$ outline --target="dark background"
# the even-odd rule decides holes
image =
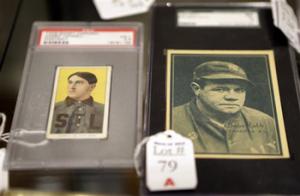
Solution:
[[[290,160],[268,160],[262,161],[250,160],[205,160],[197,161],[199,181],[199,185],[196,191],[188,191],[170,192],[169,195],[199,195],[199,193],[275,193],[279,194],[300,193],[299,144],[299,120],[298,105],[295,99],[295,87],[293,83],[293,73],[291,69],[290,53],[287,48],[287,42],[282,33],[273,26],[270,10],[260,9],[260,18],[263,28],[252,31],[242,29],[230,28],[226,30],[216,29],[201,29],[201,33],[196,29],[183,28],[177,29],[174,25],[175,19],[174,15],[175,7],[166,7],[157,8],[151,13],[116,19],[118,21],[142,21],[145,25],[145,58],[151,57],[153,68],[150,70],[152,74],[151,91],[151,123],[148,127],[152,133],[163,130],[165,109],[164,67],[165,59],[162,51],[167,48],[188,49],[274,49],[277,57],[276,64],[280,65],[277,71],[279,75],[281,98],[286,125],[291,155]],[[31,26],[36,21],[102,21],[91,0],[0,0],[0,57],[1,61],[0,78],[0,111],[6,113],[8,117],[6,129],[8,131],[10,127],[20,83],[27,50]],[[134,172],[120,176],[119,172],[85,171],[72,171],[68,170],[54,171],[15,171],[10,173],[10,188],[22,188],[49,191],[71,191],[98,192],[110,194],[119,194],[138,195],[138,180]],[[188,0],[157,0],[157,2],[176,2],[187,3]],[[152,45],[151,53],[147,50],[151,41]],[[145,187],[141,187],[142,194],[146,194]],[[153,14],[153,25],[149,22]],[[148,37],[152,28],[152,38]],[[205,0],[209,3],[219,1]],[[204,2],[199,0],[193,0],[193,2]],[[295,5],[297,1],[289,1]],[[0,147],[6,145],[0,142]],[[228,0],[219,0],[226,3]],[[156,193],[165,195],[169,193]]]

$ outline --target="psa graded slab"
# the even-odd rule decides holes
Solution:
[[[141,138],[143,123],[143,96],[145,89],[142,77],[143,73],[143,40],[142,36],[143,28],[141,24],[135,23],[35,23],[33,27],[23,77],[11,130],[11,137],[8,147],[9,152],[6,163],[9,169],[36,169],[47,168],[51,169],[70,168],[132,169],[134,148]]]
[[[300,138],[299,77],[294,52],[290,47],[288,41],[282,32],[274,26],[270,4],[266,3],[222,3],[218,4],[202,3],[173,5],[158,4],[153,8],[152,21],[153,37],[151,51],[151,84],[149,104],[149,119],[148,127],[150,135],[170,128],[191,139],[194,145],[199,185],[193,193],[200,194],[299,194],[300,148],[299,142]]]
[[[199,50],[168,50],[167,71],[167,100],[166,128],[174,130],[189,138],[193,141],[195,150],[196,157],[203,158],[273,158],[288,157],[289,155],[282,112],[273,51],[255,51],[217,50],[213,51]]]

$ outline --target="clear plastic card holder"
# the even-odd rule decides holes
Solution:
[[[143,78],[143,26],[139,23],[106,23],[38,22],[33,25],[28,51],[11,131],[11,136],[8,146],[8,154],[5,165],[11,170],[30,169],[92,168],[121,169],[133,168],[133,156],[134,148],[141,138],[143,123],[143,97],[145,90]],[[89,91],[88,99],[82,99],[83,95],[74,95],[71,85],[77,85],[78,78],[87,82]],[[58,114],[58,107],[70,107],[74,108]],[[76,114],[80,110],[82,105],[84,113]],[[96,82],[92,77],[96,76]],[[78,108],[75,104],[81,104]],[[77,78],[75,82],[72,78]]]

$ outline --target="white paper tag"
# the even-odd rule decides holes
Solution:
[[[291,45],[299,52],[300,52],[300,44],[298,32],[299,31],[299,27],[297,18],[293,10],[286,0],[272,0],[272,9],[274,21],[274,25],[278,27],[286,36],[290,42]]]
[[[4,161],[5,157],[6,149],[2,148],[1,150],[0,148],[0,192],[5,190],[8,189],[8,172],[4,170]]]
[[[177,25],[181,27],[231,27],[255,27],[259,26],[259,20],[258,13],[255,11],[249,11],[251,10],[243,11],[233,11],[235,12],[229,11],[203,11],[199,12],[195,11],[191,11],[185,10],[187,11],[179,11],[177,14]]]
[[[146,184],[150,191],[160,191],[177,190],[192,189],[196,188],[197,184],[197,176],[195,163],[194,152],[193,144],[191,140],[180,135],[173,131],[169,130],[164,132],[151,136],[146,146]]]
[[[64,47],[73,46],[135,46],[136,38],[136,31],[133,29],[41,29],[39,37],[40,37],[38,45],[41,46],[60,46]]]
[[[143,13],[148,11],[155,0],[94,0],[94,2],[95,6],[99,13],[102,19],[112,19],[122,17]]]
[[[297,18],[292,8],[285,2],[280,1],[278,5],[279,5],[278,10],[278,25],[279,27],[284,33],[288,38],[290,41],[295,43],[298,42],[298,38],[297,34],[298,28],[298,23]]]
[[[271,6],[272,10],[273,22],[276,27],[278,27],[278,2],[279,4],[278,0],[271,0]]]

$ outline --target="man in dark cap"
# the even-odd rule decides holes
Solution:
[[[75,134],[82,133],[101,133],[102,129],[104,105],[94,101],[91,95],[96,86],[97,80],[96,76],[92,73],[88,72],[77,72],[72,74],[68,78],[68,95],[63,102],[56,103],[54,111],[52,127],[52,133],[71,133]]]
[[[244,106],[247,89],[253,85],[249,80],[244,70],[237,65],[229,62],[217,61],[209,61],[199,65],[194,69],[193,76],[193,80],[191,87],[195,96],[191,101],[183,105],[173,108],[172,117],[172,128],[176,131],[193,140],[196,154],[201,153],[224,154],[279,154],[278,137],[276,133],[275,123],[272,117],[258,110]]]

